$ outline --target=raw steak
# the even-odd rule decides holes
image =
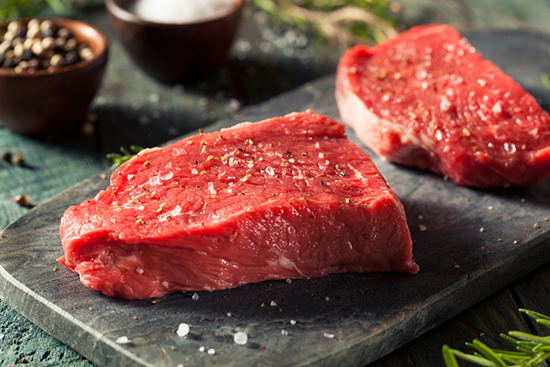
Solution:
[[[307,111],[254,123],[244,123],[220,132],[197,135],[180,141],[170,146],[143,151],[117,169],[112,175],[110,186],[95,197],[67,210],[61,221],[60,231],[65,255],[60,262],[77,272],[83,284],[108,296],[130,299],[144,299],[178,291],[218,290],[270,279],[305,278],[320,277],[330,273],[388,271],[416,273],[419,269],[412,259],[412,243],[402,205],[365,152],[346,139],[344,126],[324,116]]]
[[[336,96],[342,120],[354,129],[361,140],[377,154],[387,160],[434,171],[450,178],[457,184],[482,188],[535,185],[550,177],[550,117],[525,90],[491,62],[485,59],[452,27],[444,25],[433,25],[416,27],[375,47],[357,46],[346,51],[342,57],[337,71]]]

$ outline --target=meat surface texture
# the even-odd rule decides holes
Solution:
[[[243,123],[222,131],[192,136],[167,147],[144,150],[114,171],[108,188],[98,193],[95,198],[69,208],[61,220],[60,231],[65,256],[58,260],[79,274],[83,284],[108,296],[126,299],[145,299],[179,291],[219,290],[266,280],[321,277],[330,273],[391,271],[417,273],[418,267],[412,259],[412,243],[403,207],[366,153],[346,138],[344,125],[309,110],[255,123]]]
[[[346,51],[339,62],[336,84],[336,97],[342,120],[354,129],[361,140],[377,154],[386,160],[433,171],[446,176],[459,185],[484,188],[535,185],[550,177],[550,117],[522,87],[490,61],[485,59],[452,27],[445,25],[417,26],[375,47],[357,46]]]

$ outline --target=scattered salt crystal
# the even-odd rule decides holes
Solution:
[[[169,287],[169,283],[167,281],[163,281],[162,284],[165,288],[168,288]]]
[[[524,203],[525,201],[524,197],[523,199],[522,197],[521,202]]]
[[[272,306],[277,306],[277,303],[276,302],[272,300],[270,304]]]
[[[324,333],[324,337],[329,338],[334,338],[334,334]]]
[[[419,229],[422,231],[426,231],[427,229],[428,228],[424,225],[419,225]]]
[[[187,335],[189,333],[190,329],[189,325],[185,323],[180,323],[180,324],[177,330],[177,334],[179,337],[183,337]]]
[[[184,365],[183,364],[179,364],[175,367],[184,367]]]
[[[204,352],[205,351],[205,347],[203,346],[202,345],[199,349],[200,352]]]
[[[292,280],[290,279],[286,279],[286,283],[291,284],[292,282]]]
[[[444,95],[441,99],[440,104],[440,110],[444,112],[449,110],[450,106],[451,108],[451,103]]]
[[[270,166],[269,166],[265,169],[266,173],[267,173],[271,176],[273,176],[275,174],[274,169]]]
[[[418,219],[423,219],[423,215],[418,215]]]
[[[461,265],[455,264],[455,268],[457,268],[457,269],[461,267],[459,266]]]
[[[316,142],[315,145],[316,148],[319,148],[320,146],[319,142]]]
[[[199,295],[196,293],[194,293],[192,297],[193,300],[198,300],[199,299]]]
[[[166,174],[160,177],[161,180],[167,180],[171,179],[174,175],[171,171]]]
[[[296,321],[294,320],[290,320],[290,324],[293,325],[297,324],[296,323]]]
[[[281,329],[281,334],[284,335],[288,335],[288,331],[287,331],[283,329],[282,331]]]
[[[480,336],[485,336],[486,334],[482,332],[481,331]]]
[[[4,334],[0,334],[0,340],[4,338]]]
[[[127,336],[122,336],[118,338],[117,337],[116,343],[121,344],[126,344],[130,342],[130,341]]]
[[[493,206],[488,206],[487,209],[489,210],[493,210]]]
[[[166,221],[167,217],[167,215],[168,214],[164,213],[162,214],[157,217],[160,223],[161,222]]]
[[[483,227],[479,229],[480,232],[484,232],[485,230]]]
[[[175,207],[170,213],[172,217],[173,217],[177,216],[181,211],[182,209],[179,205]]]
[[[498,102],[493,106],[492,110],[494,114],[498,114],[503,111],[502,110],[500,101]]]
[[[244,345],[247,343],[248,337],[246,333],[242,332],[237,332],[234,336],[234,341],[235,343],[240,345]]]
[[[208,354],[212,355],[215,354],[215,350],[214,348],[210,348],[209,350],[208,348]]]
[[[329,297],[328,296],[324,299],[327,301],[329,301]]]
[[[192,168],[194,169],[190,172],[195,175],[196,173],[197,175],[198,171],[196,168]]]
[[[155,93],[156,94],[151,94],[149,97],[149,101],[153,103],[155,103],[159,102],[160,98],[160,96],[159,95]]]
[[[228,312],[227,315],[229,317],[231,317],[232,313],[230,312]]]
[[[416,74],[417,79],[420,80],[425,79],[427,77],[427,73],[426,70],[422,69],[421,69],[417,71]]]
[[[150,177],[148,181],[149,183],[149,185],[154,186],[159,184],[160,182],[160,177],[158,176],[154,176]]]

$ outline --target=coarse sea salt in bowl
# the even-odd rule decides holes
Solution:
[[[102,82],[108,58],[109,43],[106,37],[97,29],[90,25],[76,20],[63,18],[20,18],[0,23],[0,122],[14,132],[25,135],[39,135],[66,130],[77,123],[83,122],[88,112],[88,108]]]
[[[115,34],[132,61],[149,76],[163,83],[170,84],[181,84],[196,81],[216,70],[225,62],[241,21],[244,0],[106,0],[110,21]]]

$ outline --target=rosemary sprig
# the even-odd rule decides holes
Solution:
[[[328,40],[345,44],[368,40],[380,42],[389,37],[394,37],[397,33],[395,27],[399,24],[396,15],[401,11],[401,7],[396,0],[251,0],[251,4],[257,9],[264,11],[271,19],[275,26],[287,24],[306,30],[312,30],[316,35]]]
[[[110,153],[106,155],[107,158],[113,161],[113,163],[111,167],[111,169],[115,169],[116,168],[133,157],[136,154],[143,150],[144,148],[139,146],[132,145],[130,148],[131,152],[127,149],[123,147],[119,148],[122,154],[114,153]]]
[[[493,349],[478,340],[474,340],[473,343],[466,343],[467,346],[475,350],[474,354],[467,354],[458,350],[452,349],[445,344],[442,348],[443,357],[447,367],[459,367],[458,360],[459,359],[481,366],[490,367],[535,367],[541,365],[547,366],[545,362],[550,362],[550,337],[543,337],[522,332],[516,331],[510,331],[508,335],[504,334],[499,335],[506,341],[516,346],[516,351],[508,351]],[[550,328],[550,317],[533,311],[522,309],[518,310],[534,319],[537,323]]]

